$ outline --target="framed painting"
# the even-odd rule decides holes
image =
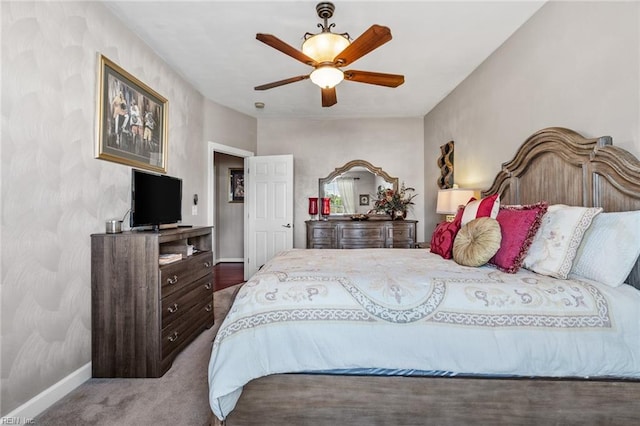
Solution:
[[[99,55],[96,154],[97,158],[162,173],[167,172],[167,143],[168,101],[152,89],[103,55]]]
[[[244,168],[229,168],[229,202],[244,202]]]
[[[359,197],[359,205],[362,206],[369,206],[370,204],[370,196],[367,194],[360,194]]]

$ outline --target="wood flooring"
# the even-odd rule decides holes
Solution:
[[[240,283],[244,282],[244,264],[240,262],[231,262],[227,263],[219,263],[215,265],[213,269],[215,285],[214,286],[214,291],[218,291]]]

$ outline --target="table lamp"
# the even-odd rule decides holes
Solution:
[[[454,187],[454,188],[438,190],[437,199],[436,213],[446,215],[445,221],[449,222],[453,221],[460,205],[466,205],[469,200],[475,195],[475,190],[471,189],[465,189]]]

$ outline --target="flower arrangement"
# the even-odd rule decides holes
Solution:
[[[395,212],[401,212],[405,214],[409,210],[410,206],[414,204],[412,200],[417,196],[417,194],[413,194],[414,188],[407,188],[403,182],[399,190],[395,191],[394,189],[386,188],[379,186],[376,194],[377,198],[374,204],[374,210],[380,212],[384,212],[393,216],[394,216]]]

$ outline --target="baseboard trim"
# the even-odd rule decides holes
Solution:
[[[33,419],[62,398],[75,389],[87,380],[91,378],[92,374],[91,361],[85,365],[67,376],[6,415],[0,419],[0,424],[16,424],[15,419],[21,419],[23,425],[30,423],[27,419]]]
[[[216,263],[242,263],[244,262],[244,258],[221,258],[217,259]]]

